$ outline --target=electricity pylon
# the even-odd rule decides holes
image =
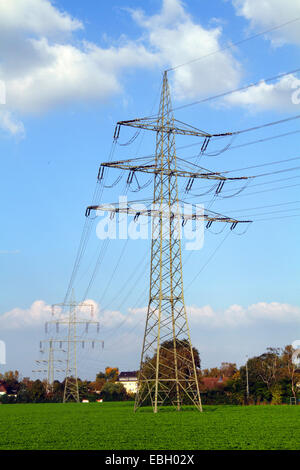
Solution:
[[[66,353],[66,351],[62,349],[56,348],[53,347],[53,339],[48,340],[40,341],[40,352],[44,354],[48,348],[48,359],[35,360],[37,367],[43,366],[48,368],[41,369],[41,368],[33,370],[32,372],[41,374],[42,373],[47,374],[47,392],[51,393],[53,389],[54,377],[56,372],[61,372],[59,373],[65,372],[65,368],[66,367],[57,369],[59,364],[62,367],[62,365],[66,361],[63,359],[55,359],[55,353]]]
[[[77,305],[75,301],[71,301],[69,304],[68,332],[67,355],[67,361],[66,370],[65,385],[63,399],[64,403],[73,399],[77,402],[79,402],[79,390],[78,386],[77,365],[77,352],[76,329],[77,325],[76,312]]]
[[[127,126],[156,132],[156,149],[154,163],[140,159],[134,165],[134,159],[123,161],[104,163],[100,166],[98,179],[102,181],[105,168],[117,168],[131,171],[127,181],[131,182],[136,172],[149,173],[154,175],[154,189],[152,209],[138,212],[130,206],[122,207],[107,205],[89,206],[86,211],[86,217],[94,210],[109,211],[116,213],[135,214],[135,219],[142,215],[152,216],[152,231],[150,285],[149,299],[138,381],[138,389],[135,402],[135,411],[141,406],[150,403],[156,414],[160,406],[172,404],[179,410],[184,402],[192,404],[200,411],[202,410],[195,351],[192,345],[184,297],[183,285],[181,240],[176,234],[180,233],[181,221],[200,219],[206,221],[209,227],[213,221],[230,223],[233,230],[239,222],[247,222],[207,211],[202,214],[186,214],[180,215],[177,177],[189,178],[186,191],[190,189],[195,179],[217,180],[216,194],[220,192],[226,180],[242,180],[248,177],[229,178],[220,173],[208,171],[192,165],[188,168],[178,168],[175,143],[175,134],[204,138],[201,151],[205,151],[210,139],[231,134],[210,134],[176,120],[173,115],[167,73],[164,72],[163,82],[158,116],[119,122],[116,128],[114,138],[118,139],[121,126]]]
[[[82,337],[82,327],[85,326],[85,332],[87,335],[90,325],[96,325],[98,334],[100,326],[99,322],[89,319],[79,318],[77,314],[78,309],[89,308],[91,318],[93,318],[94,312],[94,305],[83,302],[78,303],[72,298],[69,303],[52,304],[52,317],[54,317],[56,308],[63,309],[68,306],[69,310],[68,315],[61,316],[45,323],[45,329],[47,333],[49,325],[53,324],[56,328],[56,333],[58,334],[60,325],[67,327],[67,336],[55,338],[47,339],[40,342],[40,349],[42,353],[48,348],[48,360],[36,361],[38,363],[42,362],[48,364],[48,368],[44,370],[39,370],[35,372],[47,372],[48,376],[48,383],[50,387],[53,385],[54,377],[54,372],[65,372],[65,384],[63,398],[63,402],[71,401],[80,402],[78,382],[77,363],[77,358],[78,344],[81,344],[83,349],[86,344],[90,345],[94,350],[95,344],[102,343],[102,350],[104,346],[104,341],[97,339],[87,339]],[[66,355],[66,364],[65,368],[59,369],[55,369],[55,362],[63,363],[62,360],[54,358],[54,351],[64,352]],[[62,349],[65,344],[67,349]]]

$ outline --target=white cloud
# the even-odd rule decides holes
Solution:
[[[261,302],[249,306],[248,310],[250,317],[254,320],[266,319],[285,323],[296,322],[300,322],[300,307],[294,306],[287,304],[283,304],[275,302],[269,303]]]
[[[300,323],[300,307],[282,303],[274,302],[268,303],[264,302],[260,302],[246,307],[240,305],[234,304],[222,311],[216,311],[209,305],[200,307],[193,305],[187,307],[189,321],[193,326],[200,325],[205,325],[211,327],[238,327],[253,324],[259,324],[260,321],[270,321],[282,324]],[[102,310],[100,305],[92,299],[87,299],[84,303],[78,310],[78,317],[85,320],[92,319],[90,305],[93,305],[93,319],[100,322],[101,328],[113,328],[122,324],[126,326],[130,326],[140,324],[144,326],[142,322],[146,319],[147,307],[135,308],[129,308],[125,314],[117,310]],[[18,307],[0,315],[0,328],[4,330],[21,328],[26,327],[42,327],[44,323],[51,320],[52,309],[51,305],[47,305],[43,300],[37,300],[28,308],[23,309]],[[55,317],[62,318],[68,314],[59,307],[55,309]]]
[[[14,329],[26,327],[39,327],[45,323],[50,318],[51,312],[51,306],[46,304],[43,300],[37,300],[27,309],[15,308],[1,315],[0,316],[0,328],[4,330],[9,329]]]
[[[284,23],[300,17],[300,2],[296,0],[231,0],[236,9],[238,15],[243,16],[249,21],[252,28],[258,29],[261,31],[270,29]],[[299,22],[295,22],[268,34],[268,36],[274,45],[281,45],[287,43],[300,44],[300,29]]]
[[[49,0],[0,0],[0,29],[3,33],[4,30],[9,31],[13,29],[20,33],[21,32],[27,32],[43,36],[56,35],[62,33],[69,33],[75,30],[82,29],[83,27],[82,23],[76,19],[71,18],[67,13],[59,11]]]
[[[0,77],[6,83],[7,97],[6,111],[23,113],[44,112],[52,108],[75,102],[103,102],[123,91],[121,78],[124,71],[130,68],[146,68],[158,66],[162,69],[180,64],[219,49],[222,30],[220,26],[207,29],[196,23],[185,10],[181,0],[162,0],[162,9],[159,14],[148,17],[140,10],[131,10],[132,19],[141,27],[141,37],[135,42],[121,36],[118,43],[105,48],[90,42],[76,40],[75,33],[83,28],[82,22],[61,11],[48,0],[0,0]],[[174,73],[173,85],[177,98],[182,99],[197,97],[235,87],[239,82],[241,73],[239,64],[234,58],[231,52],[226,51],[212,56],[203,61],[178,69]]]
[[[259,303],[250,305],[246,308],[239,305],[233,305],[223,311],[214,311],[211,306],[203,306],[203,307],[191,306],[187,308],[190,322],[193,326],[199,324],[214,328],[233,327],[239,327],[257,324],[258,326],[261,321],[269,321],[281,324],[300,323],[300,307],[287,304],[283,304],[275,302],[267,303],[261,302]]]
[[[141,37],[134,41],[122,36],[116,42],[104,47],[77,38],[76,33],[85,29],[82,22],[59,9],[55,3],[48,0],[0,0],[0,78],[6,85],[7,104],[0,111],[0,128],[13,135],[24,135],[24,127],[16,115],[42,112],[73,103],[102,103],[123,92],[122,76],[127,69],[158,67],[162,69],[176,66],[213,53],[224,44],[221,23],[206,28],[192,18],[181,0],[162,0],[161,12],[149,17],[141,9],[130,10],[131,18],[141,27]],[[177,99],[194,99],[235,88],[239,85],[242,74],[241,65],[235,58],[233,49],[213,54],[204,59],[176,69],[171,73],[173,90]],[[300,15],[300,2],[288,0],[284,3],[280,0],[233,0],[238,13],[246,17],[253,27],[261,26],[268,27]],[[294,76],[273,85],[262,83],[259,86],[232,96],[226,103],[232,105],[252,106],[259,110],[272,109],[294,109],[289,98],[289,86]],[[300,41],[300,29],[296,24],[279,31],[287,36],[283,39],[291,42]]]
[[[274,83],[267,83],[263,80],[259,84],[244,91],[234,93],[225,99],[225,103],[232,105],[244,106],[248,108],[252,111],[264,111],[273,110],[291,112],[296,111],[296,106],[300,104],[300,80],[292,74],[282,78],[278,81]]]
[[[122,91],[122,86],[118,76],[124,68],[131,66],[147,66],[155,61],[153,57],[144,47],[129,43],[120,48],[114,47],[107,49],[102,49],[93,44],[85,42],[81,49],[70,45],[55,44],[51,45],[46,38],[38,40],[30,40],[31,46],[37,56],[48,58],[46,62],[42,61],[39,65],[29,69],[27,73],[15,76],[10,79],[6,79],[7,99],[7,104],[24,113],[44,111],[71,102],[81,102],[106,101],[113,95]]]
[[[35,112],[44,112],[52,108],[75,102],[100,102],[107,101],[113,95],[122,92],[122,85],[121,76],[123,71],[130,67],[150,67],[156,64],[159,60],[157,56],[149,51],[139,42],[134,42],[123,38],[119,45],[102,48],[95,44],[85,41],[74,41],[72,33],[84,27],[81,22],[72,18],[66,13],[62,13],[47,0],[0,0],[0,79],[4,81],[6,86],[6,97],[5,118],[7,123],[10,112],[20,112],[24,114]],[[23,131],[22,127],[4,125],[4,118],[1,118],[0,125],[8,130],[12,129],[12,134]]]
[[[0,329],[7,330],[25,328],[23,327],[33,328],[35,327],[42,328],[45,323],[50,321],[54,318],[60,319],[64,319],[68,318],[68,306],[63,310],[60,306],[56,306],[53,311],[55,316],[52,318],[52,306],[47,304],[42,300],[35,300],[29,308],[21,308],[17,307],[1,315],[0,316]],[[146,316],[146,308],[135,309],[128,309],[128,312],[125,314],[117,310],[102,310],[99,304],[92,299],[87,299],[77,308],[77,317],[86,321],[90,320],[99,321],[101,328],[113,328],[121,324],[125,324],[130,326]]]
[[[16,119],[10,111],[5,111],[1,109],[0,110],[0,130],[2,129],[4,132],[14,136],[19,135],[17,136],[22,137],[25,135],[25,131],[23,123]]]
[[[222,26],[208,29],[194,22],[191,16],[186,13],[181,0],[164,0],[160,14],[148,17],[140,10],[131,11],[132,17],[138,24],[146,30],[146,35],[149,45],[160,56],[163,63],[168,67],[174,67],[212,53],[221,48],[220,41],[222,33]],[[189,99],[233,88],[238,84],[241,77],[241,67],[230,51],[224,51],[188,65],[179,68],[174,71],[173,86],[177,99]]]

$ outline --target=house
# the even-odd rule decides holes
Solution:
[[[7,389],[5,385],[1,383],[0,384],[0,396],[7,394]]]
[[[223,388],[226,384],[226,382],[230,379],[227,377],[221,376],[219,377],[202,377],[201,380],[200,388],[202,391],[219,390]]]
[[[119,382],[125,387],[127,393],[131,394],[135,394],[137,391],[137,378],[138,372],[136,371],[128,371],[126,372],[122,372],[119,374],[118,381]]]

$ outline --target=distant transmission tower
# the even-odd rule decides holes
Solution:
[[[103,349],[104,341],[97,339],[91,339],[83,338],[83,331],[88,334],[90,325],[96,325],[97,333],[99,333],[100,326],[98,321],[78,317],[77,311],[87,307],[90,312],[90,317],[93,318],[94,312],[94,305],[83,302],[79,303],[72,299],[67,303],[61,303],[52,305],[52,317],[55,317],[55,311],[58,307],[60,311],[67,307],[69,308],[68,315],[61,316],[45,323],[46,334],[49,326],[54,324],[56,329],[56,334],[58,334],[61,326],[67,327],[67,333],[66,337],[53,337],[40,342],[40,346],[41,352],[48,351],[48,360],[35,361],[38,363],[43,363],[48,365],[47,369],[39,369],[34,372],[47,372],[48,378],[47,379],[49,390],[52,390],[55,372],[65,372],[65,384],[63,398],[63,402],[72,401],[80,402],[78,382],[77,359],[78,343],[83,349],[87,344],[94,349],[96,344],[101,343]],[[64,361],[60,359],[55,359],[54,354],[56,352],[65,353],[66,357]],[[59,363],[66,362],[65,367],[57,369],[55,365],[58,361]],[[62,347],[66,345],[65,349]]]
[[[41,359],[35,361],[37,369],[33,370],[32,372],[40,374],[42,373],[47,374],[47,392],[50,393],[53,391],[53,386],[54,378],[56,373],[61,373],[65,372],[65,367],[66,359],[55,359],[55,353],[59,353],[59,355],[67,352],[60,348],[53,348],[53,339],[46,340],[40,341],[40,353],[44,354],[48,350],[48,359]]]
[[[239,222],[246,222],[208,211],[201,214],[181,214],[177,178],[179,177],[188,178],[186,193],[190,190],[195,179],[217,180],[215,193],[220,193],[226,180],[244,180],[248,177],[228,178],[222,174],[204,169],[196,165],[177,162],[175,139],[176,134],[203,138],[202,153],[206,150],[209,140],[213,137],[220,137],[232,134],[210,134],[176,120],[173,115],[167,73],[164,72],[158,116],[117,122],[114,138],[118,139],[121,126],[125,126],[154,131],[156,135],[156,149],[154,161],[150,161],[149,157],[116,162],[102,163],[97,179],[102,180],[105,168],[111,167],[130,171],[127,182],[131,182],[138,172],[154,174],[154,188],[153,203],[151,209],[139,211],[131,207],[105,205],[89,206],[86,211],[86,217],[96,210],[130,214],[137,218],[144,215],[152,217],[152,232],[150,286],[149,300],[138,381],[138,390],[135,403],[135,410],[144,405],[151,404],[155,414],[160,406],[172,404],[179,410],[184,402],[195,405],[198,410],[202,412],[202,407],[198,379],[197,367],[189,329],[183,290],[181,239],[174,235],[187,220],[203,219],[208,227],[214,222],[230,223],[233,230]]]

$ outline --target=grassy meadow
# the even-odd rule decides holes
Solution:
[[[185,450],[204,449],[215,450],[220,449],[243,450],[300,449],[300,406],[283,405],[279,406],[205,406],[202,414],[188,407],[184,408],[180,413],[166,407],[154,416],[150,408],[144,408],[134,414],[132,402],[105,403],[31,404],[0,405],[1,431],[0,436],[0,449],[33,449],[74,450],[78,449],[131,450],[135,449],[162,450]]]

